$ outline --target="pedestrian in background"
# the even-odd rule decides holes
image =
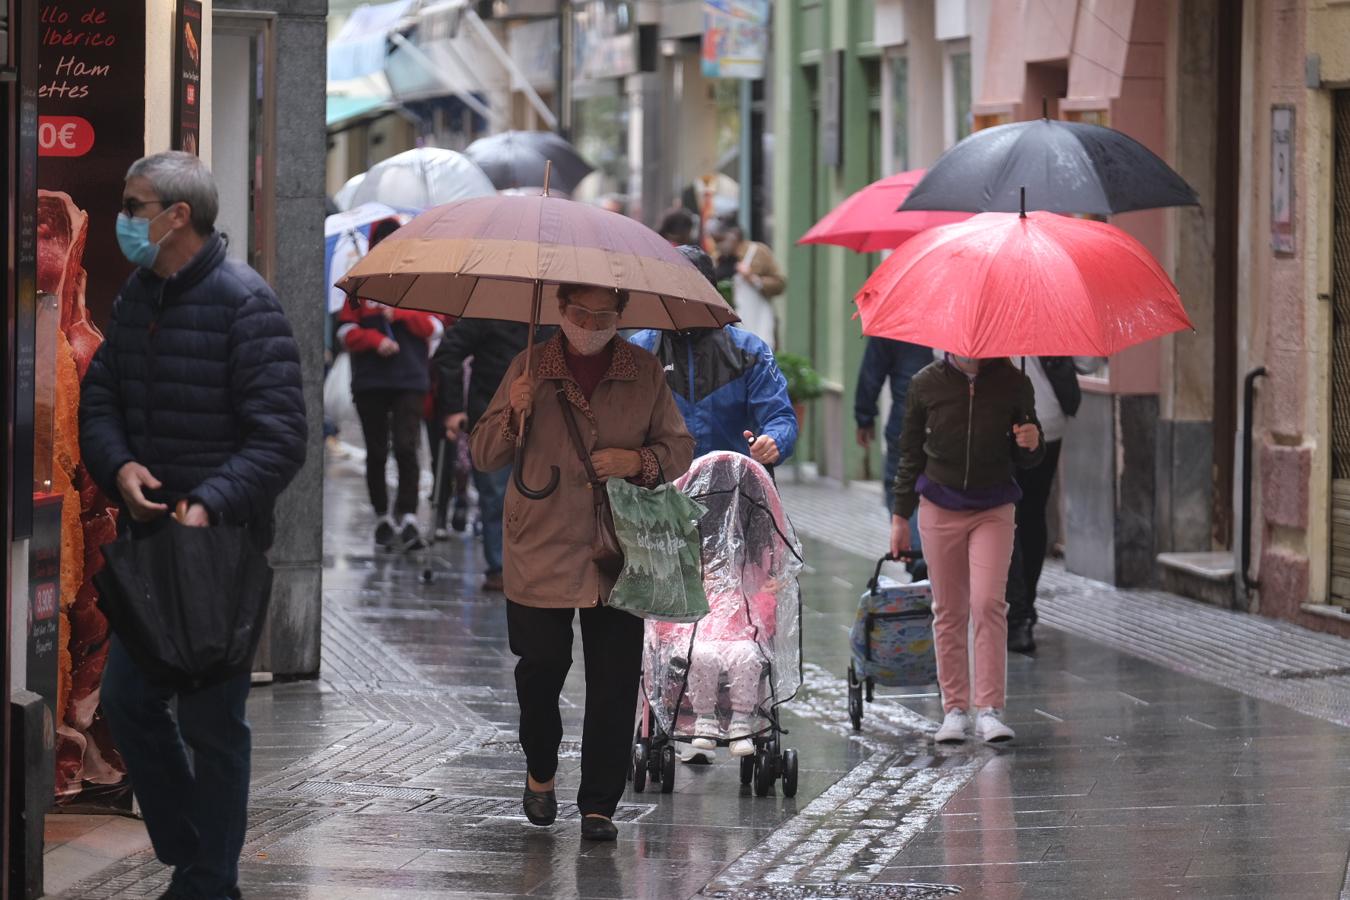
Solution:
[[[778,465],[792,454],[798,435],[798,423],[787,390],[787,383],[767,343],[752,333],[731,324],[723,328],[700,328],[678,333],[648,330],[635,333],[629,340],[657,356],[664,367],[667,381],[688,429],[696,442],[695,457],[722,449],[749,455],[766,468]],[[698,246],[684,245],[677,249],[715,285],[712,260]]]
[[[773,350],[777,345],[777,317],[772,300],[785,292],[786,282],[776,259],[767,245],[747,240],[743,228],[735,219],[721,218],[713,220],[710,233],[718,253],[715,270],[717,282],[733,281],[733,304],[741,320],[740,327],[759,336]]]
[[[424,401],[430,387],[429,348],[441,324],[433,314],[387,306],[373,301],[360,301],[354,306],[348,302],[340,313],[339,339],[351,357],[353,398],[362,428],[366,449],[366,477],[369,496],[377,521],[374,538],[378,546],[413,550],[424,545],[417,521],[420,472],[418,457]],[[391,517],[386,469],[391,442],[397,469],[397,490]],[[398,220],[385,219],[372,226],[370,248],[398,229]]]
[[[855,392],[856,443],[865,450],[869,450],[877,435],[876,421],[880,413],[878,401],[883,388],[889,383],[891,406],[884,430],[885,452],[883,475],[883,501],[888,513],[893,511],[895,500],[893,488],[901,454],[900,443],[906,407],[905,399],[913,376],[933,361],[932,349],[915,344],[881,337],[868,337]],[[917,513],[910,520],[913,550],[922,552]],[[924,560],[918,560],[907,567],[916,580],[923,580],[928,573]]]
[[[682,208],[676,208],[666,213],[657,229],[659,235],[676,247],[687,245],[695,242],[696,220],[693,214]]]
[[[1014,470],[1037,465],[1045,454],[1031,381],[1006,359],[981,360],[949,355],[915,374],[907,396],[892,520],[891,551],[895,556],[912,547],[909,519],[919,507],[919,525],[932,584],[939,681],[945,717],[935,739],[941,743],[965,741],[971,711],[975,710],[974,735],[990,743],[1011,740],[1015,733],[1002,719],[1006,695],[1007,615],[1005,592],[1014,539],[1015,503],[1021,497]],[[971,692],[968,629],[974,623],[975,686]]]
[[[454,441],[472,431],[489,406],[512,362],[525,350],[530,338],[530,327],[523,323],[481,319],[459,319],[446,333],[432,358],[439,383],[439,418],[446,437]],[[472,476],[477,491],[486,570],[482,587],[484,591],[499,592],[503,591],[503,506],[512,472],[509,464],[493,469],[486,468],[474,457]],[[553,328],[538,330],[536,341],[552,336]],[[467,390],[465,386],[465,363],[470,360]]]
[[[1030,653],[1035,651],[1034,629],[1037,619],[1035,603],[1038,586],[1049,544],[1047,511],[1069,418],[1075,416],[1081,403],[1081,389],[1078,382],[1078,374],[1090,374],[1100,369],[1104,359],[1097,357],[1014,357],[1012,363],[1022,367],[1033,384],[1037,416],[1043,430],[1046,454],[1037,465],[1016,470],[1016,479],[1023,495],[1016,506],[1016,536],[1007,589],[1008,611],[1008,650],[1015,652]]]
[[[433,507],[433,540],[438,541],[448,540],[450,525],[458,533],[467,529],[468,493],[468,472],[459,466],[459,441],[448,437],[441,408],[440,394],[442,390],[439,367],[429,363],[430,375],[430,390],[424,401],[423,418],[427,436],[433,484],[430,500]],[[430,343],[433,358],[445,333],[454,323],[453,317],[437,316],[441,327]],[[453,519],[449,514],[452,500],[454,505]]]
[[[214,227],[219,205],[215,177],[195,155],[170,151],[138,160],[127,173],[117,225],[118,246],[136,268],[115,300],[107,338],[94,355],[81,388],[79,445],[91,476],[108,496],[120,498],[119,534],[139,540],[169,525],[168,505],[186,500],[186,512],[173,518],[188,527],[245,526],[259,550],[272,544],[274,501],[301,468],[306,455],[307,428],[299,350],[274,292],[255,270],[227,256],[225,242]],[[239,897],[238,864],[246,830],[252,735],[244,712],[251,678],[247,671],[199,690],[181,693],[146,673],[113,635],[101,684],[100,702],[128,771],[157,858],[174,869],[166,899]]]
[[[558,701],[572,660],[574,609],[579,609],[587,679],[578,806],[582,815],[582,839],[612,842],[618,834],[612,818],[624,790],[631,755],[644,635],[643,620],[605,604],[618,573],[593,561],[597,529],[593,490],[581,454],[586,452],[597,479],[624,478],[647,488],[675,480],[688,469],[694,448],[656,358],[617,337],[617,322],[627,302],[627,292],[562,284],[558,291],[562,330],[539,349],[536,374],[526,372],[524,354],[515,359],[470,439],[475,463],[486,471],[499,471],[512,462],[520,416],[529,417],[531,452],[525,456],[521,476],[528,486],[546,483],[555,465],[563,474],[556,491],[541,500],[527,499],[511,484],[506,503],[505,579],[508,635],[512,652],[519,657],[515,675],[520,712],[520,739],[528,762],[523,807],[529,822],[544,827],[557,819],[556,773],[563,730]],[[577,447],[565,417],[575,421],[583,447]]]

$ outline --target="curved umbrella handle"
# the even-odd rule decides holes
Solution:
[[[513,470],[513,481],[518,491],[527,498],[533,500],[541,500],[549,496],[556,491],[560,481],[560,471],[558,466],[552,466],[549,480],[545,487],[539,490],[533,490],[526,485],[522,476],[523,446],[517,446],[515,453],[515,464]]]
[[[560,482],[560,471],[558,465],[551,466],[549,481],[542,489],[536,490],[529,488],[524,481],[523,474],[524,444],[528,435],[528,419],[522,415],[519,425],[519,430],[516,445],[512,477],[517,490],[525,497],[532,500],[543,500],[555,492]]]

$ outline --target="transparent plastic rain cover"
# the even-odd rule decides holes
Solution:
[[[708,510],[700,521],[704,586],[711,611],[703,620],[688,624],[647,621],[644,660],[644,690],[661,731],[674,738],[706,737],[723,742],[756,735],[771,728],[777,707],[793,698],[802,683],[800,590],[797,577],[802,567],[801,548],[768,471],[748,457],[734,452],[715,452],[695,460],[688,473],[675,484]]]

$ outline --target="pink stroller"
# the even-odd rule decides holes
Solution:
[[[781,776],[784,796],[794,796],[797,788],[797,753],[782,748],[778,708],[794,697],[802,682],[800,592],[797,577],[802,565],[801,549],[771,477],[762,466],[740,453],[715,452],[697,459],[676,485],[708,510],[700,521],[704,586],[711,611],[697,623],[647,622],[644,656],[643,711],[634,750],[632,776],[635,791],[643,791],[650,776],[667,794],[673,790],[677,756],[675,741],[707,751],[726,746],[740,759],[742,784],[753,784],[756,795],[765,796]]]

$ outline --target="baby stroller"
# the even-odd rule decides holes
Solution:
[[[928,580],[903,584],[881,576],[881,567],[888,561],[915,561],[921,558],[917,551],[894,556],[882,557],[861,599],[850,637],[852,656],[848,671],[849,713],[854,730],[861,730],[865,700],[872,703],[876,684],[893,687],[931,685],[937,681],[931,586]]]
[[[711,612],[697,623],[682,624],[649,620],[646,627],[641,721],[634,747],[631,774],[634,791],[644,791],[648,781],[659,782],[664,793],[673,792],[677,757],[676,740],[704,748],[729,747],[741,760],[741,783],[754,786],[755,795],[766,796],[781,776],[784,796],[793,797],[797,791],[798,764],[796,751],[782,748],[779,707],[793,698],[802,684],[801,611],[798,574],[802,566],[801,549],[771,477],[763,467],[743,454],[718,451],[699,458],[676,485],[708,510],[700,521],[703,581]]]

